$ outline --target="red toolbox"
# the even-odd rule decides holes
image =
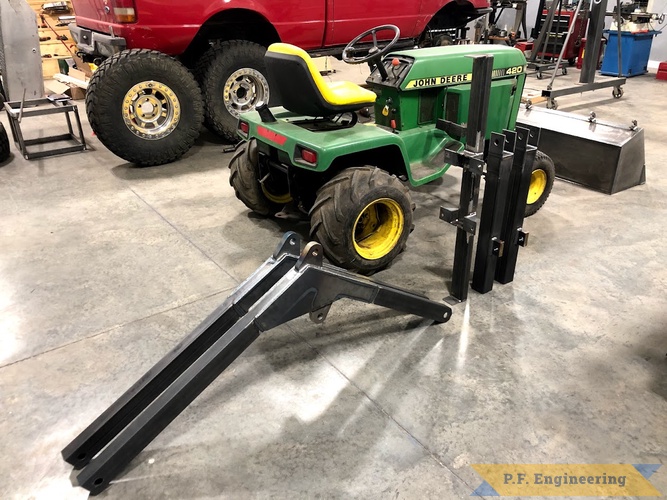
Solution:
[[[662,80],[667,80],[667,62],[661,62],[659,65],[658,71],[656,77],[657,79]]]
[[[585,56],[586,40],[587,39],[583,38],[579,47],[579,51],[577,59],[576,66],[579,69],[581,69],[583,64],[583,59]],[[607,41],[604,37],[601,40],[597,67],[598,71],[601,67],[605,48]]]
[[[529,59],[531,55],[533,48],[533,42],[525,41],[520,41],[522,42],[517,42],[514,47],[522,51],[527,59]]]
[[[548,57],[555,59],[558,58],[567,35],[568,31],[572,31],[563,55],[563,59],[567,61],[572,66],[577,58],[581,41],[585,34],[587,26],[588,12],[588,8],[582,8],[575,19],[575,10],[561,10],[556,12],[551,27],[551,31],[548,35],[546,45],[544,48],[545,52],[541,52],[537,55]],[[548,10],[544,9],[542,13],[540,26],[544,24],[548,15]]]

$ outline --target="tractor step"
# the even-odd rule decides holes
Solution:
[[[320,323],[324,321],[333,302],[342,297],[375,304],[442,323],[450,319],[452,311],[447,305],[430,300],[426,297],[322,263],[322,246],[312,241],[300,251],[301,241],[297,233],[287,232],[275,252],[206,319],[68,445],[62,451],[63,458],[77,469],[83,468],[73,480],[74,484],[89,490],[94,495],[104,490],[117,475],[262,333],[307,313],[313,322]]]

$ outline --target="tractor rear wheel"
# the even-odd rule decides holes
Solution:
[[[311,221],[310,235],[321,243],[326,255],[335,265],[365,273],[377,271],[389,265],[405,247],[409,235],[413,227],[412,222],[413,211],[415,207],[411,200],[408,188],[400,182],[398,178],[377,167],[366,166],[345,169],[320,188],[317,193],[316,201],[310,211]]]
[[[525,213],[526,217],[534,215],[545,203],[552,189],[555,176],[555,168],[553,162],[549,156],[537,150],[533,165]]]
[[[2,123],[0,123],[0,163],[1,163],[8,159],[10,155],[10,145],[7,133],[6,132]]]
[[[281,210],[284,205],[292,201],[286,182],[281,179],[274,179],[270,176],[266,179],[259,179],[259,171],[258,154],[256,141],[253,139],[231,159],[229,166],[231,170],[229,180],[231,185],[234,189],[236,196],[250,209],[260,215],[267,216],[272,215]]]

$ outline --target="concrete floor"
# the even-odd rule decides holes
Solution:
[[[629,123],[634,117],[646,130],[647,183],[610,197],[557,180],[547,205],[526,223],[531,245],[521,250],[515,282],[482,296],[472,291],[468,303],[455,307],[451,322],[438,326],[376,307],[343,301],[336,304],[323,326],[301,319],[263,335],[144,451],[100,497],[105,498],[467,498],[481,482],[471,463],[667,463],[667,273],[665,266],[667,195],[665,84],[648,75],[629,80],[622,100],[612,100],[609,89],[559,100],[560,110],[582,113],[595,109],[599,119]],[[87,491],[70,486],[70,469],[60,458],[61,449],[195,326],[270,254],[287,228],[306,233],[306,226],[255,217],[236,199],[228,183],[228,154],[222,154],[223,144],[207,133],[180,162],[156,168],[137,169],[106,151],[85,126],[93,152],[28,162],[17,156],[0,168],[0,405],[0,498],[85,498]],[[405,252],[393,266],[376,277],[442,299],[450,282],[455,231],[437,219],[438,208],[457,199],[457,176],[416,191],[416,227]],[[667,466],[650,478],[659,490],[667,494]],[[25,125],[35,133],[55,123],[54,119]],[[575,69],[555,82],[558,86],[579,76]],[[529,76],[528,87],[538,88],[548,83]]]

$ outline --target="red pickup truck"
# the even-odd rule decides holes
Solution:
[[[120,157],[140,165],[157,165],[176,160],[190,148],[198,136],[202,120],[212,130],[234,141],[238,113],[253,109],[259,101],[269,101],[270,91],[265,75],[263,56],[269,44],[280,41],[297,45],[316,55],[339,55],[343,47],[358,34],[376,25],[393,24],[400,28],[402,41],[407,45],[437,43],[432,34],[462,26],[490,10],[488,0],[197,0],[73,0],[77,23],[69,25],[73,38],[85,57],[104,61],[91,79],[86,99],[86,109],[91,126],[103,144]]]

